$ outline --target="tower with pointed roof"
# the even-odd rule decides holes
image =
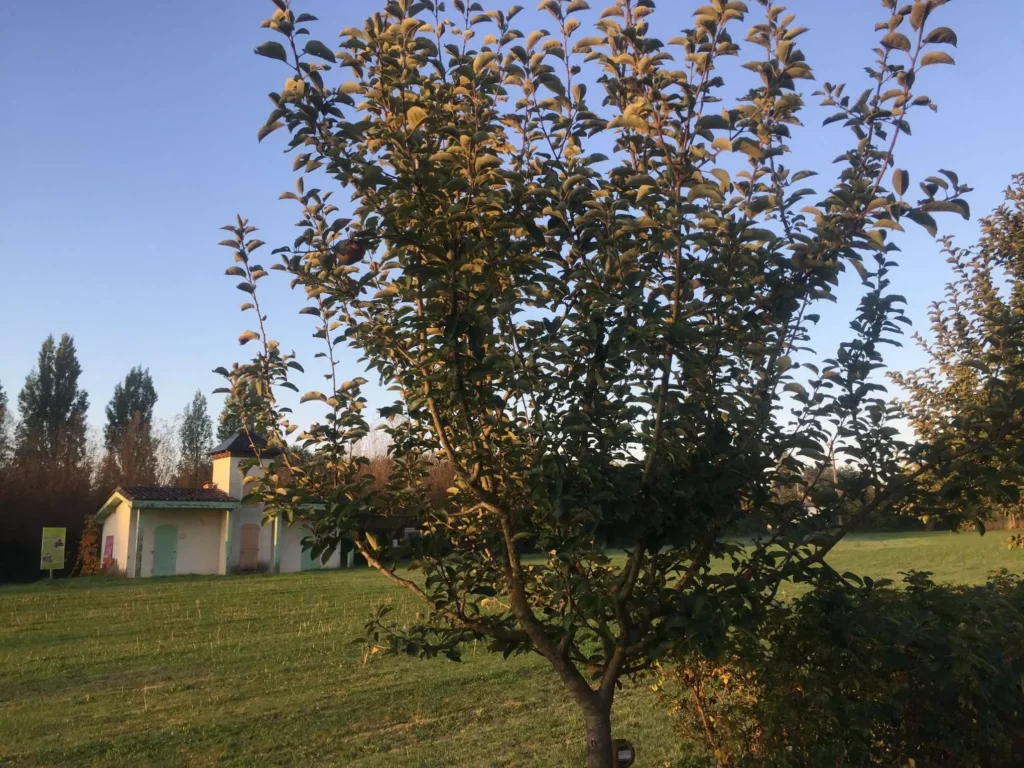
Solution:
[[[263,457],[277,455],[278,451],[272,448],[268,448],[265,440],[257,435],[248,435],[239,433],[232,436],[214,448],[210,453],[213,461],[212,478],[213,484],[233,498],[241,500],[245,493],[244,482],[244,475],[260,476],[262,470],[258,467],[249,468],[245,474],[240,466],[242,462],[256,456],[258,450]]]

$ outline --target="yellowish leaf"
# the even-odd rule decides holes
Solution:
[[[414,130],[424,121],[427,116],[426,110],[418,106],[413,106],[406,113],[407,120],[410,130]]]

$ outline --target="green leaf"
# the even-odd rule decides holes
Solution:
[[[473,67],[474,73],[479,75],[482,71],[489,63],[497,58],[497,54],[492,51],[484,51],[476,56],[473,62]]]
[[[890,229],[900,231],[904,231],[904,228],[898,223],[889,219],[879,219],[874,221],[874,223],[877,228]]]
[[[588,49],[606,44],[606,39],[601,37],[585,37],[576,41],[573,48],[573,52],[581,52]]]
[[[750,157],[756,159],[764,158],[764,151],[758,143],[746,137],[737,138],[733,143],[733,150],[745,153]]]
[[[720,115],[705,115],[698,120],[696,124],[696,131],[716,129],[724,130],[730,128],[730,123],[726,118]]]
[[[335,54],[323,43],[317,40],[311,40],[304,46],[304,52],[322,59],[332,62],[336,62]]]
[[[744,241],[754,241],[773,242],[778,239],[778,236],[770,230],[759,228],[748,228],[743,231],[741,238]]]
[[[881,39],[881,44],[885,47],[891,49],[898,49],[909,53],[911,50],[911,42],[907,36],[898,32],[890,32]]]
[[[279,60],[285,62],[289,61],[285,48],[281,43],[274,41],[267,41],[258,46],[254,50],[255,53],[262,56]]]
[[[477,172],[488,168],[501,166],[501,160],[498,156],[484,154],[478,157],[475,165]]]
[[[942,51],[932,51],[925,54],[922,58],[920,64],[921,67],[937,64],[943,64],[954,65],[955,61],[950,55]]]
[[[918,209],[913,209],[903,214],[908,218],[924,228],[928,233],[934,237],[937,235],[937,225],[934,219],[927,213]]]
[[[950,212],[959,214],[965,219],[970,219],[970,208],[967,200],[958,199],[953,200],[941,200],[929,201],[921,206],[921,211],[932,212]]]
[[[911,27],[915,30],[919,30],[924,24],[928,15],[929,8],[925,0],[916,0],[911,10],[910,17],[910,21]]]
[[[280,128],[285,124],[280,121],[276,121],[263,125],[258,131],[257,136],[258,142],[261,142],[266,136]]]
[[[936,27],[924,38],[923,42],[927,44],[948,44],[954,47],[958,46],[958,40],[957,36],[953,30],[947,27]]]
[[[909,172],[899,169],[894,169],[892,180],[894,190],[900,198],[905,194],[910,182]]]

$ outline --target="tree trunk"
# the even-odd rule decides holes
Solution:
[[[587,768],[615,768],[616,764],[613,749],[611,732],[610,707],[598,701],[593,701],[582,704],[585,719],[587,756],[586,764]]]

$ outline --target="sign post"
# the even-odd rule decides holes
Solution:
[[[43,527],[42,532],[42,542],[40,568],[48,571],[50,579],[53,579],[53,569],[63,569],[65,565],[66,533],[66,528],[60,527]]]

